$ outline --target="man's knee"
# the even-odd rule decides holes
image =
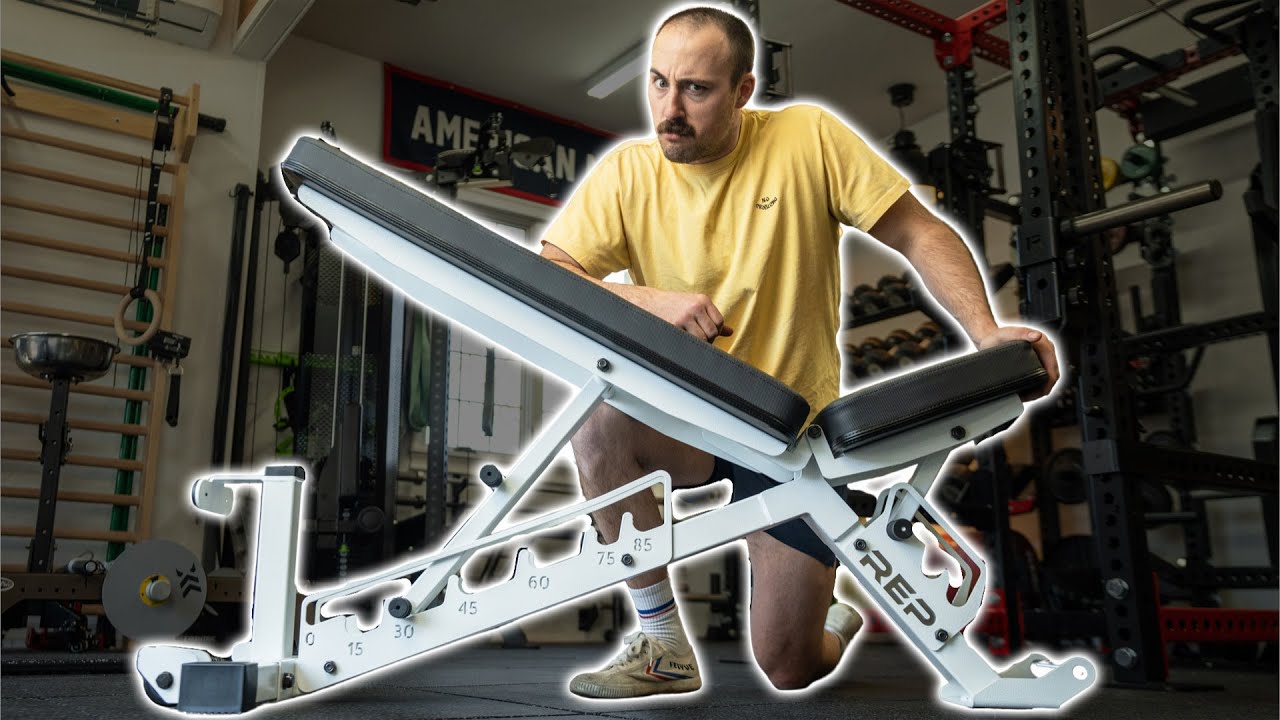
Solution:
[[[603,445],[616,444],[620,442],[619,431],[626,416],[608,405],[601,405],[586,419],[571,438],[576,454],[580,445],[583,450],[589,451]]]
[[[797,690],[806,688],[822,676],[817,660],[820,654],[817,650],[799,647],[796,643],[784,641],[780,643],[767,643],[765,647],[755,644],[754,650],[758,664],[772,685],[779,690]]]
[[[611,406],[602,405],[589,417],[572,437],[571,442],[577,464],[582,471],[593,474],[634,461],[636,453],[632,441],[634,434],[632,426],[636,421]]]

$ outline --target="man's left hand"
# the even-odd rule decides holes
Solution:
[[[1030,402],[1048,394],[1059,379],[1060,373],[1054,345],[1045,334],[1032,328],[1016,326],[999,327],[978,342],[978,349],[982,350],[1012,341],[1021,340],[1031,343],[1049,376],[1046,384],[1040,388],[1024,392],[1020,396],[1023,402]]]

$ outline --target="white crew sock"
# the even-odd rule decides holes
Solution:
[[[671,644],[687,644],[669,578],[648,587],[638,589],[628,588],[640,620],[640,628],[645,634]]]

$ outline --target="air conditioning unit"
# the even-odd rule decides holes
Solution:
[[[284,40],[313,4],[314,0],[258,0],[244,19],[237,30],[233,41],[233,52],[238,56],[253,60],[266,61],[272,56]]]
[[[222,14],[223,0],[25,0],[34,4],[123,27],[183,45],[204,49],[208,49],[214,41]]]

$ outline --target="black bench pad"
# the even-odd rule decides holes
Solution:
[[[810,411],[806,400],[781,382],[579,276],[514,243],[430,197],[370,167],[320,140],[300,137],[282,165],[282,176],[293,194],[304,184],[506,293],[537,309],[784,443],[791,444],[799,434]],[[678,415],[680,408],[662,408]]]
[[[945,416],[977,406],[1008,394],[1021,392],[1043,386],[1049,377],[1032,346],[1028,342],[1016,341],[958,357],[880,383],[839,398],[816,415],[814,423],[821,427],[835,456]]]

